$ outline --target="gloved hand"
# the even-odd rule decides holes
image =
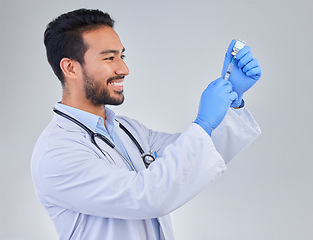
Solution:
[[[231,82],[226,80],[222,78],[219,78],[214,81],[210,83],[208,87],[204,90],[201,96],[198,113],[195,121],[194,122],[201,126],[211,137],[211,132],[218,126],[223,119],[227,112],[229,108],[231,103],[238,97],[237,95],[233,90]]]
[[[238,97],[231,105],[233,107],[239,107],[242,101],[243,94],[248,90],[260,79],[261,75],[261,68],[259,64],[258,60],[254,59],[251,51],[250,47],[246,46],[237,53],[231,73],[229,79],[233,86],[233,90],[237,93]],[[225,57],[221,76],[224,78],[229,64],[233,56],[231,53],[236,41],[237,40],[232,40],[229,46]]]

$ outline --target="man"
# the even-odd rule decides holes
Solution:
[[[243,95],[261,76],[261,68],[250,52],[250,48],[246,47],[239,52],[229,81],[220,78],[212,82],[202,94],[198,114],[195,121],[181,134],[169,134],[152,131],[136,121],[125,117],[118,117],[105,105],[118,105],[124,103],[123,82],[129,71],[123,59],[125,49],[113,27],[114,22],[109,15],[98,10],[79,9],[62,15],[50,23],[45,32],[45,43],[48,61],[62,84],[63,90],[62,102],[57,103],[55,107],[55,116],[39,138],[34,149],[31,167],[33,179],[39,200],[47,210],[61,239],[86,239],[90,240],[119,239],[174,239],[169,217],[169,213],[182,205],[198,194],[206,185],[227,169],[225,164],[260,134],[258,126],[244,106]],[[232,41],[226,55],[223,70],[224,76],[231,57]],[[142,155],[148,155],[148,159],[143,159]],[[157,159],[151,163],[153,156]]]

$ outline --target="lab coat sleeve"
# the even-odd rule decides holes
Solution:
[[[46,205],[57,206],[73,211],[80,212],[85,214],[109,218],[132,219],[146,219],[158,217],[168,214],[194,197],[210,182],[226,170],[225,164],[210,138],[201,127],[196,124],[191,124],[188,129],[179,136],[174,143],[168,145],[160,159],[166,159],[166,161],[157,161],[149,167],[138,172],[130,171],[126,168],[120,168],[97,156],[90,147],[90,140],[86,140],[79,134],[56,128],[53,134],[48,133],[37,142],[33,155],[32,164],[32,174],[40,198]]]
[[[135,137],[140,143],[143,146],[148,150],[151,150],[156,153],[158,157],[161,157],[165,148],[170,144],[174,142],[179,137],[181,133],[174,133],[174,134],[156,131],[150,129],[145,126],[138,121],[124,116],[119,116],[119,120]],[[148,146],[144,145],[148,144]]]
[[[212,140],[217,150],[224,160],[227,163],[257,138],[262,133],[258,125],[250,113],[246,108],[235,110],[230,108],[220,125],[212,132]],[[143,134],[147,140],[148,138],[149,145],[149,149],[156,151],[158,156],[162,156],[164,149],[178,138],[180,134],[171,134],[154,131],[146,127],[137,121],[126,117],[122,117],[121,120],[128,128],[133,130],[133,134],[138,138]],[[143,140],[141,144],[146,144]]]
[[[246,108],[240,109],[240,114],[236,113],[236,110],[230,109],[221,123],[212,133],[212,140],[217,150],[221,155],[227,164],[231,160],[240,152],[244,149],[260,135],[261,131],[258,125],[252,116]]]

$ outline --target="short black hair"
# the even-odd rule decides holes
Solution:
[[[48,61],[56,75],[64,87],[64,77],[60,65],[61,58],[67,58],[78,61],[82,66],[84,63],[84,55],[88,48],[85,44],[82,38],[82,33],[104,26],[107,26],[113,28],[114,24],[114,21],[107,12],[106,14],[100,10],[83,9],[79,9],[61,15],[48,24],[44,34],[44,41]]]

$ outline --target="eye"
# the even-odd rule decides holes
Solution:
[[[125,59],[126,56],[125,55],[121,55],[121,59]]]
[[[113,61],[114,60],[114,56],[110,56],[112,57],[105,58],[104,60],[109,60]]]

